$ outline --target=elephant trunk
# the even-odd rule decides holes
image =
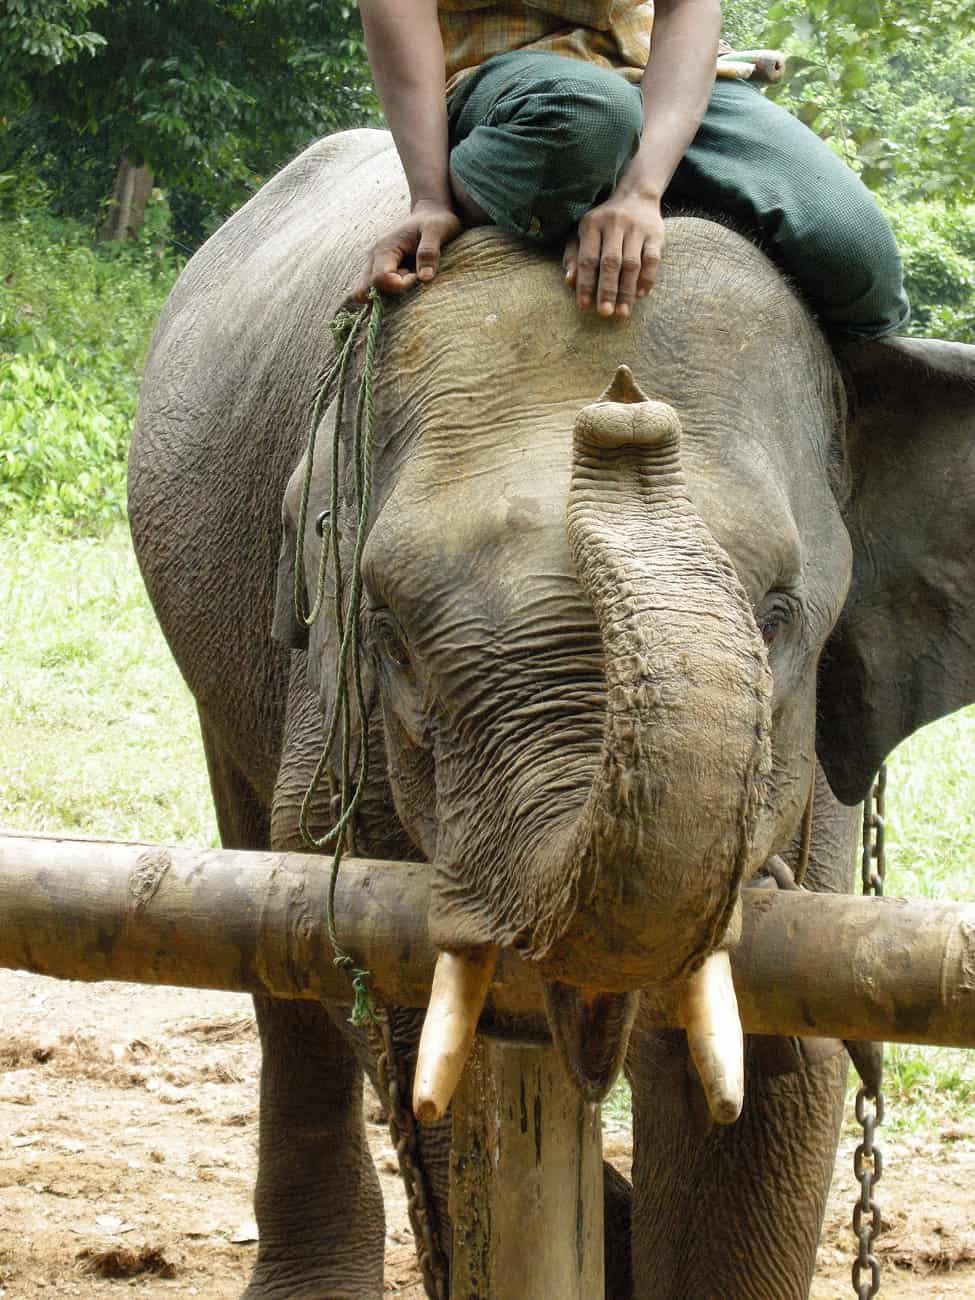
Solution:
[[[542,844],[523,879],[522,914],[528,920],[523,955],[538,962],[546,979],[546,1006],[554,1040],[582,1095],[597,1101],[606,1093],[624,1055],[641,987],[676,984],[680,1015],[713,1117],[721,1123],[736,1118],[742,1103],[742,1037],[725,945],[742,879],[752,864],[754,833],[770,763],[770,672],[750,604],[729,560],[691,502],[680,461],[680,424],[673,408],[647,399],[623,366],[600,401],[582,410],[576,422],[573,473],[568,506],[568,537],[574,564],[595,612],[603,643],[606,707],[603,739],[591,789],[577,818]],[[443,1114],[488,987],[495,949],[485,949],[459,960],[447,952],[441,957],[443,991],[431,1006],[421,1042],[416,1105],[423,1119]]]
[[[536,889],[553,888],[552,908],[539,896],[533,955],[558,977],[576,985],[617,992],[687,977],[721,942],[735,908],[741,881],[750,864],[754,831],[770,760],[770,673],[749,602],[728,557],[715,540],[691,501],[680,463],[680,423],[672,407],[648,400],[622,366],[606,394],[577,417],[568,517],[569,544],[577,571],[592,603],[603,640],[606,687],[605,731],[591,792],[558,857],[536,875]],[[575,893],[569,910],[563,905],[567,882]]]

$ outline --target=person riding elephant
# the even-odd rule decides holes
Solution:
[[[361,297],[369,285],[395,295],[436,275],[441,248],[467,226],[490,223],[563,253],[563,267],[580,309],[624,317],[655,282],[665,240],[664,204],[724,213],[755,234],[802,291],[825,327],[839,340],[876,338],[905,328],[910,316],[899,254],[888,222],[861,181],[811,130],[744,81],[714,79],[721,13],[719,0],[359,0],[374,79],[410,186],[411,214],[378,239],[356,293]]]
[[[841,891],[850,886],[860,802],[883,755],[919,725],[974,700],[975,348],[914,338],[861,341],[838,361],[806,303],[754,242],[719,222],[686,215],[667,220],[667,249],[652,292],[612,320],[575,309],[557,253],[488,225],[467,230],[445,249],[436,276],[388,305],[370,376],[372,498],[359,528],[353,399],[322,414],[314,461],[304,460],[317,387],[337,354],[329,326],[383,234],[411,219],[409,185],[388,132],[356,130],[316,143],[272,180],[189,261],[166,304],[148,356],[130,462],[130,525],[140,565],[160,623],[197,704],[221,838],[229,848],[302,850],[301,805],[316,839],[335,823],[334,780],[315,781],[337,696],[340,658],[332,588],[309,628],[295,614],[301,571],[314,580],[326,536],[335,538],[345,576],[360,545],[363,714],[348,737],[353,765],[368,737],[372,761],[354,832],[359,854],[431,864],[430,934],[443,951],[466,955],[513,947],[544,981],[552,1036],[580,1089],[599,1096],[622,1059],[634,1096],[633,1184],[606,1169],[607,1293],[613,1300],[798,1300],[808,1294],[842,1110],[846,1060],[839,1043],[748,1041],[741,1117],[730,1125],[690,1061],[685,1033],[655,1031],[639,1013],[656,991],[681,992],[734,945],[741,890],[777,860],[796,863],[814,788],[806,886]],[[256,999],[262,1054],[257,1215],[261,1238],[246,1300],[378,1300],[383,1291],[384,1211],[364,1132],[361,1079],[376,1066],[346,1007]],[[422,1129],[418,1148],[444,1253],[449,1254],[448,1117]],[[422,1016],[392,1010],[399,1058],[412,1070]],[[333,432],[338,452],[338,499],[331,502]],[[365,358],[356,352],[348,393],[360,386]],[[342,755],[326,752],[326,776],[339,773]]]

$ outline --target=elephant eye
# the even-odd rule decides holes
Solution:
[[[783,628],[789,625],[793,619],[793,600],[781,593],[772,594],[756,614],[756,620],[765,644],[770,647]]]
[[[371,618],[371,634],[374,646],[384,661],[402,669],[410,668],[410,658],[405,639],[390,614],[385,611],[376,611]]]
[[[325,529],[329,522],[331,517],[331,513],[330,509],[324,509],[317,515],[315,523],[315,530],[318,537],[323,537]]]

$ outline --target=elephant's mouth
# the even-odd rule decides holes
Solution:
[[[689,1051],[713,1119],[719,1124],[736,1121],[743,1103],[743,1037],[727,951],[712,952],[675,990],[677,1016],[686,1034]],[[545,985],[546,1012],[556,1048],[574,1084],[587,1101],[598,1103],[605,1098],[621,1070],[639,1004],[640,992],[608,993],[548,981]]]
[[[639,1003],[639,992],[607,993],[584,989],[554,981],[545,983],[544,990],[546,1011],[554,1042],[567,1072],[585,1100],[594,1103],[601,1102],[612,1087],[622,1066]]]
[[[464,1066],[495,968],[497,949],[491,947],[464,951],[444,952],[438,961],[420,1043],[414,1085],[414,1110],[420,1122],[432,1122],[443,1117]],[[546,981],[543,986],[546,1012],[554,1044],[571,1079],[586,1102],[599,1103],[605,1098],[621,1070],[639,1003],[639,991],[617,993],[586,989],[555,981]]]
[[[440,953],[419,1046],[413,1096],[415,1116],[425,1124],[444,1116],[465,1064],[493,976],[498,950],[492,946]],[[710,953],[682,982],[677,997],[677,1012],[713,1119],[721,1124],[737,1119],[743,1103],[743,1038],[727,950]],[[555,1045],[573,1081],[587,1102],[599,1102],[606,1096],[622,1066],[639,1002],[640,992],[600,992],[552,981],[544,985],[546,1009]]]

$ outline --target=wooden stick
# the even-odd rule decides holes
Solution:
[[[451,1295],[466,1300],[604,1300],[604,1199],[599,1106],[587,1104],[569,1080],[552,1044],[528,1045],[482,1036],[477,1041],[453,1103],[453,1139],[450,1162],[449,1212],[452,1226]]]
[[[723,60],[716,64],[716,79],[735,79],[748,80],[752,78],[756,70],[756,65],[748,62],[733,60]]]
[[[787,66],[787,57],[782,51],[759,49],[761,50],[732,51],[718,58],[716,66],[716,78],[753,80],[765,84],[776,84],[785,78]]]
[[[172,847],[0,833],[0,966],[78,980],[119,980],[248,991],[278,997],[351,1002],[348,978],[333,965],[323,919],[329,860],[320,856]],[[748,890],[742,896],[743,934],[731,961],[741,1019],[745,1032],[975,1047],[975,904]],[[371,970],[376,994],[396,1006],[425,1007],[437,954],[427,937],[430,867],[424,864],[347,859],[341,868],[336,901],[339,934],[360,965]],[[540,978],[513,952],[502,952],[487,996],[485,1017],[528,1033],[544,1033]],[[675,1002],[648,993],[641,1014],[660,1025],[681,1026]]]

